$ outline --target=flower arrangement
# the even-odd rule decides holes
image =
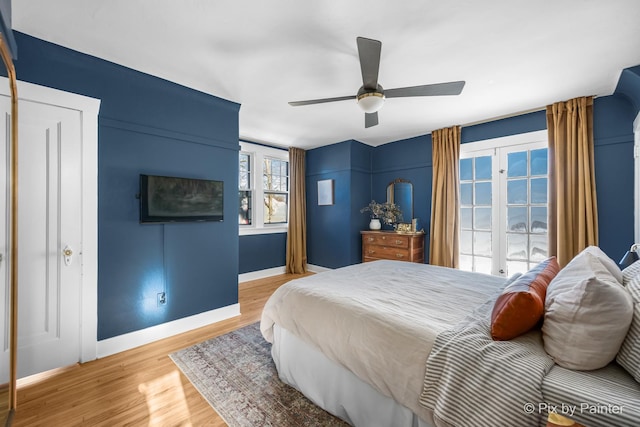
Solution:
[[[378,203],[373,199],[369,204],[360,210],[361,213],[370,212],[371,218],[377,218],[381,220],[384,224],[390,225],[394,224],[402,219],[402,212],[398,205],[390,202]]]

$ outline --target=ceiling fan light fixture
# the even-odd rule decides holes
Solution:
[[[384,94],[380,92],[368,92],[357,95],[357,100],[358,104],[362,110],[366,113],[372,113],[376,112],[380,110],[384,104],[385,98]]]

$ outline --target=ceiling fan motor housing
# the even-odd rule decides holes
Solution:
[[[378,84],[376,89],[369,89],[361,86],[356,96],[358,104],[362,110],[366,113],[373,113],[379,111],[382,107],[384,103],[385,99],[384,91],[381,85]]]

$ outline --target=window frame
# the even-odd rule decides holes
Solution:
[[[263,201],[265,192],[263,186],[262,180],[263,176],[263,161],[265,157],[285,161],[289,163],[288,169],[290,173],[290,163],[288,150],[244,141],[240,141],[240,150],[239,154],[249,155],[250,178],[249,179],[249,190],[241,189],[238,184],[238,191],[251,191],[251,200],[252,224],[239,224],[239,236],[261,234],[284,233],[288,232],[288,227],[289,211],[287,214],[287,223],[264,224],[264,208]],[[287,212],[290,208],[290,178],[289,183],[286,193],[287,195]]]

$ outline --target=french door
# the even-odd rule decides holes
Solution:
[[[546,258],[548,253],[547,231],[548,175],[547,142],[543,140],[509,145],[489,146],[475,143],[463,144],[461,149],[460,170],[460,195],[461,199],[460,216],[460,269],[496,275],[509,276],[518,272],[524,273],[534,265]]]

